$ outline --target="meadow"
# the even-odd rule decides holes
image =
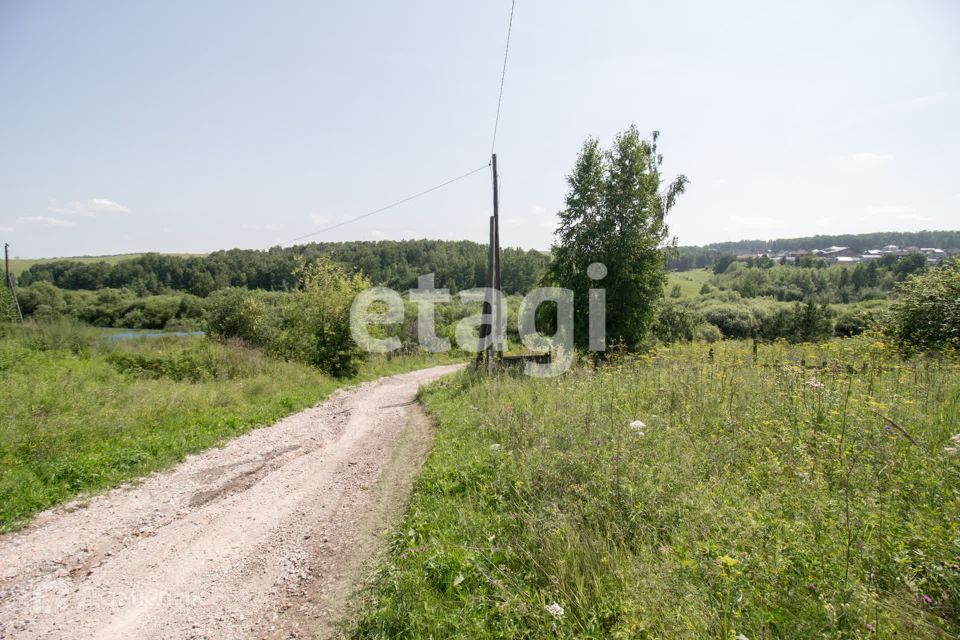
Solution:
[[[0,532],[26,524],[32,514],[82,493],[95,493],[174,464],[189,453],[200,451],[318,402],[339,387],[451,360],[423,353],[390,358],[370,358],[352,378],[335,379],[308,365],[283,361],[235,341],[217,342],[201,336],[106,340],[104,332],[70,322],[0,326],[0,490]]]
[[[710,281],[714,274],[710,271],[705,269],[697,269],[686,271],[671,271],[667,272],[667,281],[665,287],[665,293],[669,295],[673,292],[674,297],[688,297],[693,298],[700,294],[702,287]]]
[[[508,373],[486,378],[467,373],[432,384],[420,396],[439,423],[435,446],[415,486],[406,520],[393,532],[391,552],[345,632],[355,638],[747,638],[948,638],[960,635],[960,371],[957,360],[920,357],[905,360],[874,338],[861,337],[817,344],[685,343],[593,368],[588,362],[555,379],[531,379]]]

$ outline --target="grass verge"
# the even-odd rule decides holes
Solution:
[[[643,358],[598,369],[580,368],[556,379],[480,378],[467,373],[433,384],[421,396],[439,422],[434,448],[414,489],[409,510],[368,598],[369,604],[350,632],[356,638],[868,638],[949,638],[960,634],[960,457],[956,454],[960,417],[960,368],[941,360],[902,361],[874,341],[854,339],[817,345],[764,345],[755,357],[747,343],[677,346]]]
[[[0,504],[0,532],[26,524],[32,514],[82,493],[99,491],[169,466],[191,453],[219,444],[250,429],[264,425],[320,401],[337,388],[387,375],[451,361],[426,354],[370,360],[355,379],[336,380],[302,364],[278,361],[253,348],[213,342],[202,337],[186,337],[109,341],[93,330],[64,323],[0,328]]]

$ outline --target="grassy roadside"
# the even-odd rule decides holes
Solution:
[[[504,377],[484,380],[465,374],[433,384],[421,396],[439,422],[435,446],[414,489],[409,510],[352,635],[357,638],[812,638],[946,638],[960,635],[960,460],[952,438],[960,429],[960,368],[937,360],[899,361],[876,343],[859,339],[815,345],[762,345],[756,363],[747,343],[677,346],[650,357],[597,370],[579,369],[552,381]]]
[[[221,443],[227,439],[316,403],[338,388],[374,378],[450,361],[426,355],[374,359],[366,364],[357,377],[338,381],[304,365],[276,360],[255,350],[196,337],[108,341],[92,330],[65,324],[3,329],[0,346],[0,532],[25,524],[32,514],[84,492],[95,492],[169,466],[189,454]]]

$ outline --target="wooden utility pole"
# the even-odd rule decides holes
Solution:
[[[9,268],[9,243],[5,243],[5,280],[18,315],[19,320],[22,324],[23,319],[21,310],[18,301],[16,293],[15,284]]]
[[[486,289],[482,309],[482,317],[488,320],[482,320],[479,329],[479,339],[475,366],[478,370],[482,366],[489,371],[490,361],[491,345],[484,345],[485,340],[491,335],[491,319],[493,300],[490,290],[492,283],[494,247],[494,219],[491,215],[489,219],[487,260],[487,269],[484,284]]]
[[[493,215],[489,220],[489,242],[487,271],[485,285],[487,289],[482,311],[487,320],[481,323],[479,331],[479,342],[476,363],[477,369],[483,364],[488,372],[493,370],[495,356],[498,361],[502,358],[502,349],[499,340],[502,330],[500,323],[502,301],[499,294],[501,283],[499,234],[499,202],[497,161],[496,154],[492,154],[491,162],[493,178]],[[484,342],[489,338],[491,342],[484,347]]]
[[[497,360],[502,360],[502,345],[499,341],[503,329],[500,325],[501,321],[502,304],[501,287],[501,278],[499,224],[499,185],[496,154],[494,152],[491,159],[493,179],[493,199],[494,237],[493,248],[494,257],[493,288],[495,289],[493,315],[493,345]]]

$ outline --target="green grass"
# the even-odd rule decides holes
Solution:
[[[679,285],[682,297],[695,297],[699,295],[702,287],[713,275],[712,271],[704,269],[695,269],[681,272],[675,271],[668,272],[668,276],[665,291],[669,295],[674,286]]]
[[[903,362],[878,343],[860,338],[817,345],[761,345],[755,360],[749,344],[732,342],[678,346],[597,370],[584,366],[555,379],[530,379],[509,375],[485,379],[467,373],[433,384],[421,396],[439,422],[436,444],[415,487],[407,516],[393,536],[392,549],[350,632],[356,638],[740,638],[949,638],[960,634],[960,457],[948,450],[960,428],[960,367],[935,359]],[[546,610],[555,603],[564,609],[561,617]]]
[[[97,492],[171,465],[189,453],[199,451],[318,402],[338,387],[450,360],[426,355],[371,359],[356,378],[337,381],[305,365],[275,360],[254,349],[214,342],[202,337],[139,339],[120,341],[103,340],[103,333],[66,323],[23,327],[0,327],[0,532],[25,524],[32,514],[82,493]]]
[[[64,260],[84,263],[105,262],[109,264],[115,264],[125,260],[141,257],[143,254],[135,253],[130,254],[124,254],[97,256],[81,256],[27,259],[21,258],[10,259],[10,270],[13,275],[17,276],[28,269],[35,264],[40,264]],[[165,254],[170,255],[186,257],[195,256],[205,254],[184,254]]]

